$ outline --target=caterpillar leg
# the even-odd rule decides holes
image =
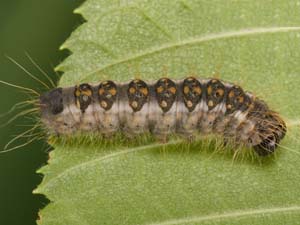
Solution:
[[[179,136],[187,142],[190,143],[194,142],[196,140],[196,136],[194,134],[188,133],[179,133]]]
[[[168,135],[166,134],[155,134],[155,138],[158,142],[163,144],[167,143],[169,139],[168,140]]]

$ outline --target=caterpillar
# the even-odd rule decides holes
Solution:
[[[240,145],[253,148],[259,156],[265,156],[274,152],[285,135],[287,130],[285,122],[278,113],[270,109],[265,102],[249,92],[245,92],[240,86],[214,78],[210,79],[202,79],[194,77],[188,77],[184,79],[174,80],[165,77],[155,81],[146,82],[140,79],[136,79],[125,83],[120,83],[109,80],[104,81],[99,84],[84,83],[70,87],[52,89],[40,96],[40,117],[49,134],[61,135],[79,133],[97,132],[107,137],[119,132],[132,136],[149,132],[163,142],[167,141],[168,134],[177,134],[189,138],[198,135],[216,134],[223,136],[225,145],[229,139]]]

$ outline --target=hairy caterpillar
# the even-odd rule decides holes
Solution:
[[[225,143],[230,139],[238,144],[253,148],[259,155],[264,156],[274,152],[279,143],[286,134],[286,125],[282,118],[275,112],[269,109],[266,103],[248,92],[244,92],[242,88],[236,85],[216,79],[198,79],[194,77],[188,77],[182,80],[174,81],[168,78],[162,78],[157,81],[148,82],[138,79],[133,80],[128,83],[119,83],[108,80],[96,85],[86,83],[67,88],[56,88],[40,96],[40,114],[42,122],[50,134],[62,135],[67,134],[95,132],[108,136],[120,131],[127,135],[134,135],[149,132],[156,136],[162,141],[166,141],[168,135],[172,133],[180,134],[189,138],[198,133],[204,135],[212,133],[222,135]]]

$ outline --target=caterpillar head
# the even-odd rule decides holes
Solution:
[[[58,120],[62,118],[62,113],[64,109],[63,90],[62,88],[57,88],[52,90],[41,95],[40,100],[40,114],[41,122],[48,128],[48,132],[51,133],[57,133],[56,129]]]
[[[44,94],[40,97],[40,106],[42,115],[56,115],[62,112],[64,108],[63,103],[62,88],[56,88]]]

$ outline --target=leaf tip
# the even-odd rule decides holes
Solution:
[[[84,9],[83,5],[82,5],[77,8],[73,10],[74,15],[75,14],[78,14],[83,15]]]
[[[56,72],[60,72],[64,71],[63,68],[64,67],[59,65],[55,67],[54,70]]]
[[[63,50],[68,48],[67,47],[65,43],[63,43],[59,48],[59,50]]]
[[[72,12],[75,14],[81,14],[82,12],[81,7],[77,8]]]
[[[37,188],[32,191],[33,194],[43,194],[41,189],[39,185]]]

